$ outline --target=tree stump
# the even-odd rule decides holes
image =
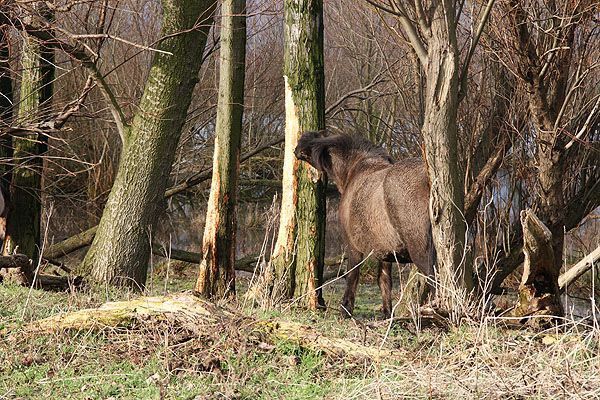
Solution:
[[[552,235],[550,231],[537,217],[530,209],[521,211],[520,217],[523,229],[524,244],[523,249],[525,258],[523,274],[519,288],[518,304],[513,311],[513,317],[526,317],[535,315],[558,316],[564,315],[561,303],[558,280],[560,271],[555,265],[552,244]]]

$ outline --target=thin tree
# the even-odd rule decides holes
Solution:
[[[219,92],[211,186],[203,238],[202,257],[198,279],[196,285],[196,291],[209,298],[229,294],[235,294],[236,219],[235,210],[237,195],[237,183],[239,170],[244,94],[246,31],[246,0],[223,0],[221,8],[222,16],[222,24],[220,38],[220,69]]]
[[[9,38],[6,17],[0,14],[0,127],[4,128],[10,125],[12,121],[13,99],[12,76],[10,64]],[[11,177],[11,168],[8,160],[12,159],[12,143],[9,135],[0,137],[0,189],[4,205],[2,214],[0,216],[0,242],[2,242],[2,248],[6,230],[6,207],[9,202],[9,192]]]
[[[284,4],[284,72],[286,121],[285,130],[285,145],[282,198],[278,236],[271,260],[271,268],[274,273],[275,296],[299,296],[304,304],[313,309],[324,304],[318,288],[322,282],[324,254],[325,210],[325,186],[324,177],[319,175],[309,164],[297,160],[293,154],[299,137],[305,131],[318,131],[325,128],[325,109],[323,43],[323,5],[321,0],[286,0]]]
[[[83,267],[91,271],[92,278],[99,282],[141,289],[145,284],[150,253],[150,235],[156,222],[170,173],[176,149],[201,64],[208,32],[212,24],[215,0],[162,0],[162,17],[161,40],[157,47],[160,51],[155,54],[141,101],[131,124],[127,125],[117,109],[113,111],[124,143],[117,174],[93,242],[83,262]]]
[[[47,136],[33,133],[19,137],[14,137],[12,141],[13,158],[17,165],[12,172],[11,189],[11,206],[8,211],[7,222],[7,234],[4,251],[9,253],[14,251],[18,245],[18,252],[37,260],[41,246],[42,184],[43,160],[42,156],[47,150]],[[21,123],[33,123],[44,118],[51,104],[52,92],[52,83],[54,79],[54,58],[53,49],[49,48],[36,38],[24,34],[21,52],[21,62],[22,72],[21,76],[18,118]],[[39,11],[46,19],[51,19],[51,15],[48,9],[44,7]]]
[[[10,126],[12,121],[13,109],[13,101],[12,74],[10,66],[10,59],[8,27],[5,15],[0,15],[0,127],[4,128]],[[0,163],[0,188],[5,199],[8,198],[10,181],[10,167],[8,160],[12,158],[12,145],[10,136],[6,135],[0,138],[0,158],[2,158],[2,163]]]

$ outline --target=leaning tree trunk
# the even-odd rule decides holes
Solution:
[[[459,55],[456,36],[456,11],[451,1],[444,1],[435,8],[431,24],[431,34],[429,41],[427,62],[424,67],[427,78],[425,96],[425,117],[422,130],[425,147],[425,152],[431,186],[430,213],[433,240],[437,254],[437,263],[436,268],[438,287],[435,295],[441,303],[451,308],[456,295],[472,288],[472,267],[462,262],[465,243],[465,221],[463,216],[464,198],[463,179],[458,167],[457,144],[457,116],[459,83],[458,76],[458,67]]]
[[[220,41],[220,80],[212,179],[202,246],[202,259],[195,290],[208,298],[230,294],[235,294],[235,241],[236,229],[235,206],[236,206],[244,95],[246,28],[246,0],[224,0],[222,4],[222,23]]]
[[[324,107],[323,19],[322,8],[322,0],[286,0],[284,4],[284,74],[286,119],[283,188],[279,232],[271,261],[275,282],[274,291],[284,296],[299,296],[303,304],[313,309],[324,304],[318,287],[322,284],[324,253],[325,211],[325,188],[324,177],[307,164],[299,161],[293,155],[299,136],[305,131],[317,131],[325,128]]]
[[[11,206],[8,211],[7,222],[7,235],[4,249],[5,253],[12,253],[18,245],[18,252],[37,260],[41,246],[41,224],[42,205],[41,198],[43,163],[42,155],[47,151],[47,136],[35,134],[31,134],[23,137],[13,138],[13,156],[17,165],[12,172],[11,193]],[[25,36],[23,43],[21,61],[22,69],[18,118],[21,124],[35,122],[44,116],[45,108],[49,107],[52,95],[52,85],[54,78],[53,50],[46,47],[35,38]]]
[[[169,177],[175,152],[200,67],[208,32],[212,23],[215,0],[162,0],[163,12],[161,36],[166,38],[157,46],[161,50],[172,54],[156,53],[140,104],[131,126],[124,129],[124,142],[118,171],[93,242],[83,262],[83,267],[91,271],[92,278],[99,282],[140,289],[145,285],[150,249],[150,235],[155,224]]]

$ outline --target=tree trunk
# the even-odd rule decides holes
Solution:
[[[286,124],[282,198],[279,231],[271,262],[271,269],[274,273],[272,283],[275,298],[297,296],[301,298],[301,303],[312,309],[324,305],[319,288],[322,282],[324,254],[325,210],[325,178],[307,164],[298,161],[293,154],[299,137],[304,131],[316,131],[325,129],[323,39],[323,29],[322,0],[286,0],[284,4],[284,69]]]
[[[13,111],[13,94],[11,70],[9,63],[10,58],[8,29],[7,20],[3,15],[0,15],[0,128],[11,126]],[[10,202],[9,193],[12,172],[9,160],[13,158],[12,143],[10,136],[7,135],[0,137],[0,159],[5,162],[0,162],[0,189],[4,202],[2,213],[0,213],[0,241],[3,247],[3,242],[5,235],[7,206]]]
[[[17,246],[19,252],[26,255],[37,262],[41,245],[41,224],[42,204],[41,200],[43,161],[42,155],[47,151],[47,136],[35,134],[31,134],[20,137],[14,137],[12,142],[13,158],[17,164],[12,173],[11,190],[11,206],[8,211],[7,220],[7,235],[4,248],[5,253],[13,253]],[[54,60],[53,50],[46,47],[36,39],[25,35],[21,52],[21,64],[23,72],[21,76],[20,97],[18,117],[21,123],[34,123],[43,117],[50,105],[52,94],[52,83],[54,79]],[[43,13],[49,16],[48,10],[44,8]]]
[[[202,260],[195,290],[208,298],[216,296],[221,297],[228,294],[235,294],[236,217],[235,212],[239,166],[244,98],[245,57],[246,35],[246,0],[223,0],[222,5],[222,24],[220,40],[220,78],[211,188],[207,210],[202,249]]]
[[[424,140],[426,158],[431,187],[430,208],[433,240],[437,253],[437,262],[436,269],[438,285],[436,296],[440,303],[451,308],[457,296],[472,288],[472,266],[462,262],[465,245],[465,233],[466,223],[463,216],[464,199],[463,178],[458,168],[457,145],[457,116],[459,83],[458,76],[458,67],[459,55],[456,37],[456,11],[451,1],[443,1],[435,7],[431,23],[431,32],[429,40],[427,64],[424,68],[427,76],[425,99],[425,118],[422,131]]]
[[[91,270],[91,277],[98,282],[142,289],[145,283],[150,252],[150,236],[158,215],[169,177],[173,159],[200,66],[208,32],[212,23],[215,4],[214,0],[193,1],[189,0],[164,0],[161,37],[167,37],[158,44],[159,49],[173,54],[159,53],[155,55],[138,111],[134,117],[132,125],[124,128],[124,142],[118,171],[93,242],[83,262],[84,269]]]

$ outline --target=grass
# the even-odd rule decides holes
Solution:
[[[213,331],[190,336],[188,327],[169,320],[149,320],[124,328],[107,328],[99,332],[67,332],[36,336],[21,331],[22,324],[61,312],[96,306],[108,300],[128,298],[130,293],[93,288],[79,293],[51,293],[12,286],[0,286],[0,399],[62,398],[67,399],[322,399],[473,398],[477,399],[536,398],[600,398],[600,331],[591,327],[568,323],[563,329],[540,332],[500,328],[491,320],[466,322],[456,329],[418,328],[410,322],[396,323],[390,327],[379,319],[380,299],[376,284],[359,285],[355,320],[343,320],[338,317],[337,308],[343,287],[341,283],[326,287],[325,296],[330,306],[327,311],[315,313],[298,309],[262,310],[246,308],[241,311],[256,317],[278,317],[307,324],[332,337],[344,338],[370,345],[396,349],[402,353],[401,359],[379,363],[329,357],[288,342],[262,343],[245,336],[243,329],[237,326],[216,327]],[[189,274],[172,274],[169,282],[156,275],[150,295],[190,288],[194,283]],[[245,283],[242,278],[238,287],[243,288]]]

